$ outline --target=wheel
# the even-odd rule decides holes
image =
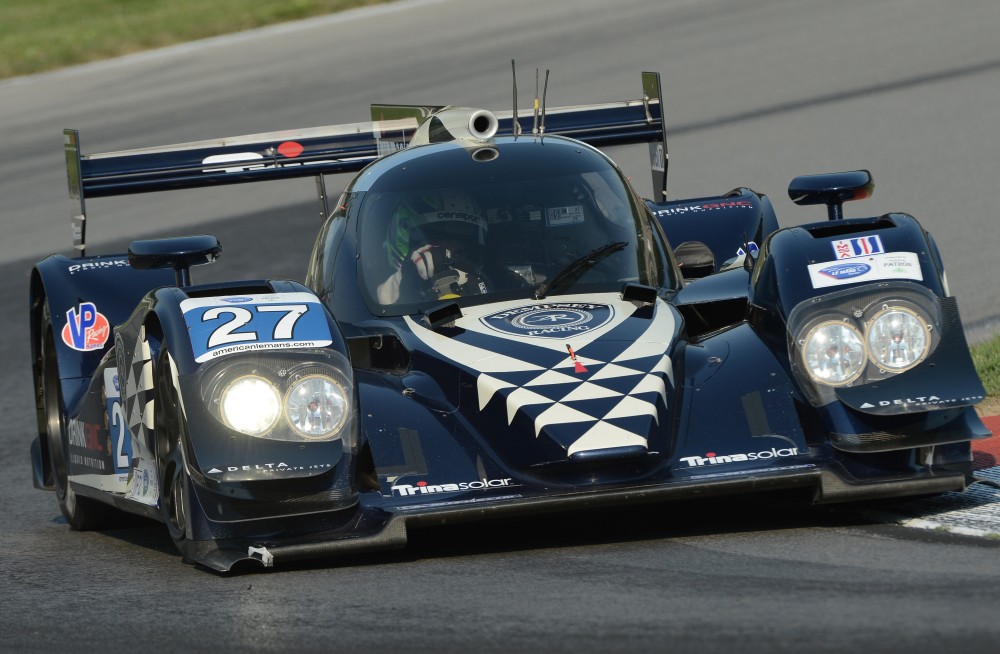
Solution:
[[[118,526],[124,516],[120,511],[91,498],[78,496],[69,481],[67,460],[68,440],[65,415],[51,317],[47,303],[44,303],[41,324],[41,378],[40,387],[42,399],[46,442],[55,489],[60,509],[71,529],[82,531]]]
[[[160,476],[160,498],[162,518],[176,546],[183,552],[185,541],[190,538],[190,486],[183,455],[184,420],[175,384],[174,375],[167,348],[164,343],[157,358],[154,374],[154,425]]]

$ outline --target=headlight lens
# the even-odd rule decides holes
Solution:
[[[836,400],[839,387],[873,384],[912,369],[930,358],[941,340],[942,310],[939,299],[931,290],[911,282],[880,282],[828,293],[801,302],[792,309],[787,320],[789,353],[794,373],[809,402],[815,406],[821,406]]]
[[[875,364],[884,370],[899,372],[910,369],[922,361],[927,356],[930,340],[930,331],[924,320],[913,310],[900,306],[886,306],[869,321],[866,331],[866,338],[870,358]]]
[[[256,375],[244,375],[237,378],[227,385],[221,394],[220,409],[222,420],[233,429],[254,436],[259,436],[271,431],[281,414],[280,396],[274,385],[264,378]]]
[[[350,362],[342,353],[327,349],[302,349],[279,353],[255,354],[221,359],[202,366],[198,371],[200,392],[209,413],[231,430],[262,439],[293,442],[322,442],[342,439],[346,447],[353,447],[357,436],[353,377]]]
[[[807,334],[803,343],[803,353],[808,373],[813,380],[827,385],[836,386],[848,384],[857,378],[863,370],[866,362],[864,343],[860,332],[848,322],[837,320],[826,320],[814,326]]]
[[[347,418],[349,409],[347,399],[348,394],[342,385],[330,377],[316,374],[303,377],[294,382],[286,394],[284,401],[285,411],[292,429],[303,438],[311,440],[327,438],[342,427]]]

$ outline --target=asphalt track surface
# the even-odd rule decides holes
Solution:
[[[641,70],[660,70],[666,92],[672,197],[697,197],[748,185],[771,196],[783,226],[823,218],[822,208],[797,208],[787,200],[786,185],[797,174],[869,168],[877,181],[874,198],[845,207],[848,216],[903,211],[914,214],[937,238],[972,342],[998,331],[995,252],[1000,246],[994,196],[1000,140],[994,108],[1000,104],[1000,5],[990,0],[843,1],[807,0],[502,2],[444,0],[400,3],[0,84],[0,216],[0,299],[10,326],[0,344],[1,375],[0,480],[0,651],[92,651],[140,647],[149,651],[401,651],[405,652],[818,651],[996,652],[1000,639],[1000,539],[904,525],[894,515],[933,522],[963,504],[949,495],[934,509],[906,503],[815,509],[769,497],[690,503],[415,533],[405,552],[316,562],[266,574],[218,576],[181,563],[162,527],[145,524],[103,533],[70,533],[51,495],[31,488],[27,450],[34,430],[27,347],[27,275],[33,260],[51,252],[69,253],[70,238],[61,139],[62,127],[80,128],[85,153],[366,119],[369,102],[448,103],[503,109],[510,106],[510,58],[518,59],[521,106],[529,105],[535,68],[550,69],[548,106],[638,97]],[[267,276],[300,279],[318,222],[311,180],[91,201],[90,252],[119,251],[130,239],[161,234],[215,232],[226,246],[220,263],[194,272],[196,280]],[[643,157],[624,152],[620,160],[642,190],[647,178]],[[1000,457],[994,442],[981,446],[977,461],[992,474]]]

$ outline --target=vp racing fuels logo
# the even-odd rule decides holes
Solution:
[[[483,317],[479,320],[489,328],[504,333],[522,336],[549,338],[566,338],[596,329],[606,324],[612,319],[614,312],[612,307],[604,304],[578,303],[550,303],[548,304],[524,306],[501,311]]]
[[[89,351],[102,348],[108,340],[110,333],[110,325],[108,319],[96,309],[96,305],[91,302],[81,302],[78,307],[71,308],[66,312],[67,322],[61,333],[63,342],[74,350]]]

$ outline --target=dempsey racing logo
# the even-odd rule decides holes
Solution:
[[[501,311],[480,318],[481,323],[494,330],[508,334],[547,338],[565,338],[596,329],[608,323],[614,315],[614,309],[610,305],[586,303],[547,303],[539,305],[529,305]]]
[[[782,458],[798,455],[798,450],[796,446],[792,448],[774,448],[758,452],[730,454],[728,455],[719,455],[713,452],[706,453],[705,457],[699,456],[695,456],[681,457],[681,461],[687,463],[689,467],[708,466],[729,463],[763,460],[775,458]]]

